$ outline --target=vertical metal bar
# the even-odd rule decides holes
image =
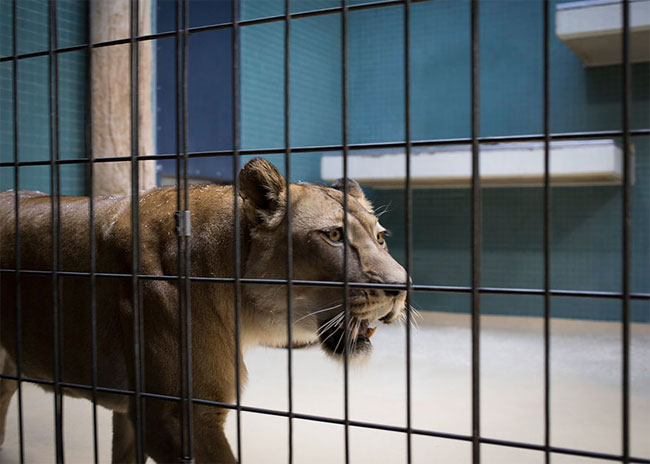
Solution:
[[[629,392],[630,388],[630,277],[632,228],[631,205],[632,190],[631,185],[631,161],[632,152],[630,130],[630,113],[631,79],[629,31],[630,23],[630,0],[623,0],[623,42],[622,49],[623,57],[622,78],[623,82],[622,105],[622,119],[624,170],[622,230],[623,239],[622,280],[623,293],[622,310],[622,341],[623,345],[622,382],[622,440],[623,462],[628,463],[630,459],[630,416],[629,412],[630,402]]]
[[[232,0],[232,60],[233,82],[233,203],[234,239],[234,301],[235,323],[235,368],[236,380],[237,456],[239,464],[243,462],[241,450],[241,393],[240,326],[241,285],[240,278],[241,267],[240,232],[239,190],[238,175],[240,161],[239,157],[240,143],[239,138],[240,134],[239,119],[240,110],[239,103],[239,0]]]
[[[479,166],[480,104],[480,69],[479,0],[472,0],[471,5],[471,133],[472,145],[471,230],[471,295],[472,317],[472,398],[472,459],[475,464],[480,463],[480,323],[480,295],[479,290],[481,279],[481,219],[482,214],[480,177]]]
[[[129,51],[130,65],[130,86],[131,168],[131,202],[132,278],[131,282],[132,286],[133,328],[135,390],[134,400],[135,406],[136,458],[137,462],[144,462],[144,404],[142,394],[144,383],[142,356],[143,345],[142,308],[140,296],[140,283],[138,277],[140,270],[140,228],[139,205],[139,166],[137,158],[139,151],[138,101],[139,97],[138,87],[139,81],[138,65],[139,61],[139,48],[136,38],[138,34],[139,6],[139,0],[132,0],[130,11],[130,47]]]
[[[183,80],[185,76],[183,68],[184,60],[184,42],[187,37],[183,34],[184,0],[176,0],[176,52],[175,61],[176,83],[176,163],[176,204],[177,238],[177,276],[178,318],[179,327],[178,332],[179,344],[178,348],[179,358],[179,372],[184,373],[184,338],[182,325],[184,300],[183,269],[183,235],[179,232],[183,227],[183,217],[180,212],[183,208],[181,191],[184,179],[183,172],[184,167],[183,152],[184,105]],[[186,421],[185,406],[183,402],[179,411],[181,423],[181,452],[184,456],[187,448],[185,435]],[[181,374],[180,383],[181,395],[184,400],[185,390],[185,382]]]
[[[348,331],[350,320],[349,295],[349,267],[348,258],[349,254],[348,219],[348,125],[347,117],[348,113],[347,62],[347,22],[348,8],[346,0],[341,0],[342,4],[341,20],[342,36],[341,44],[342,66],[342,138],[343,160],[343,204],[344,214],[343,218],[344,258],[344,277],[343,294],[344,316],[344,427],[345,459],[345,463],[348,464],[350,460],[349,417],[349,338]]]
[[[56,19],[57,1],[53,0],[49,4],[49,31],[48,46],[49,68],[49,90],[50,155],[51,223],[51,249],[52,289],[54,350],[54,399],[56,454],[56,461],[60,463],[64,462],[63,421],[63,403],[61,383],[62,379],[61,324],[60,297],[60,280],[58,274],[60,262],[60,179],[58,162],[59,156],[59,150],[58,69],[58,57],[54,52],[58,45],[57,23]]]
[[[86,153],[89,160],[88,179],[89,205],[89,229],[90,289],[91,343],[91,371],[92,399],[93,455],[95,464],[99,462],[98,449],[97,403],[98,370],[97,365],[97,320],[96,297],[96,256],[94,204],[95,189],[94,182],[94,155],[92,135],[93,128],[92,109],[93,104],[92,91],[93,82],[92,78],[93,64],[92,32],[93,28],[92,15],[92,2],[87,3],[87,27],[88,31],[86,97]]]
[[[176,54],[175,58],[176,88],[175,100],[176,108],[176,204],[177,237],[177,279],[176,284],[177,288],[178,321],[179,325],[178,330],[179,344],[178,348],[179,360],[179,372],[185,372],[184,365],[184,346],[183,323],[184,292],[185,288],[182,281],[184,273],[183,267],[184,263],[183,256],[183,235],[179,231],[183,229],[183,216],[180,212],[183,208],[183,198],[181,191],[184,179],[183,170],[185,165],[183,157],[184,102],[183,81],[185,75],[183,71],[184,59],[184,42],[187,37],[183,34],[184,0],[176,0]],[[187,448],[185,432],[186,428],[186,421],[185,406],[183,401],[179,412],[181,425],[181,453],[185,456]],[[180,382],[181,398],[185,398],[185,381],[181,374]]]
[[[285,0],[284,70],[284,109],[285,167],[286,189],[286,200],[287,254],[286,258],[287,272],[287,332],[288,394],[288,460],[289,464],[293,464],[293,366],[292,327],[293,323],[292,298],[293,258],[292,233],[291,200],[290,184],[291,174],[291,167],[290,158],[291,152],[290,129],[290,14],[291,0]]]
[[[182,30],[183,0],[176,0],[176,59],[175,63],[176,77],[176,166],[176,224],[177,230],[176,234],[177,256],[177,281],[176,279],[178,314],[178,338],[179,372],[184,373],[184,346],[183,324],[184,286],[182,282],[184,273],[183,268],[183,236],[179,231],[183,228],[183,217],[181,211],[183,209],[181,192],[183,179],[182,173],[184,165],[182,157],[183,144],[182,140],[183,112],[182,80],[183,76],[182,66],[183,40]],[[185,436],[185,408],[183,402],[179,411],[181,426],[181,452],[184,456],[186,449]],[[183,375],[180,375],[180,383],[181,397],[184,398],[185,392],[185,384]]]
[[[182,405],[181,411],[182,437],[182,462],[193,462],[193,434],[192,393],[192,365],[191,306],[190,281],[189,276],[191,267],[190,236],[185,231],[182,237],[178,236],[179,282],[179,295],[182,320],[179,326],[181,339]],[[188,105],[187,101],[188,71],[188,50],[189,6],[187,0],[179,0],[181,16],[177,16],[177,28],[182,25],[182,41],[177,49],[181,55],[180,65],[181,69],[180,80],[177,81],[177,89],[181,89],[179,94],[181,102],[177,120],[178,127],[177,140],[181,149],[177,158],[180,165],[180,156],[183,160],[182,177],[182,184],[180,180],[181,171],[177,170],[178,183],[177,188],[178,209],[183,211],[182,221],[191,221],[189,212],[188,153],[187,141],[188,137]],[[189,230],[190,224],[183,224],[185,230]],[[183,189],[183,197],[181,203],[181,184]]]
[[[18,38],[17,25],[17,0],[13,0],[12,7],[12,48],[13,60],[12,64],[13,120],[14,179],[15,233],[14,238],[15,268],[15,293],[16,315],[16,366],[18,401],[19,458],[21,463],[24,463],[24,438],[23,415],[22,376],[22,310],[21,287],[21,247],[19,218],[20,214],[19,197],[20,186],[19,181],[19,123],[18,113],[19,109],[18,100],[18,77],[17,42]]]
[[[550,464],[550,350],[550,310],[551,306],[550,283],[550,254],[551,238],[550,234],[551,208],[550,181],[550,31],[550,16],[549,9],[551,3],[547,0],[542,0],[544,33],[543,56],[544,63],[543,76],[543,96],[544,100],[543,119],[544,143],[544,169],[543,216],[544,291],[544,428],[545,463]]]
[[[410,99],[411,95],[410,88],[410,0],[405,0],[404,9],[404,75],[405,143],[406,182],[405,187],[405,226],[406,240],[405,255],[407,276],[406,283],[407,296],[406,301],[406,405],[407,451],[407,463],[411,463],[412,457],[411,412],[411,307],[412,294],[410,273],[412,269],[412,198],[411,175],[411,118]]]

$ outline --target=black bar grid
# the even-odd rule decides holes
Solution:
[[[471,1],[471,137],[459,139],[411,141],[410,116],[410,4],[429,0],[400,0],[349,5],[343,0],[340,7],[291,14],[291,0],[285,0],[284,15],[239,21],[239,1],[233,0],[232,22],[189,28],[188,0],[177,0],[177,31],[138,36],[139,4],[134,0],[130,8],[130,37],[94,43],[89,35],[88,44],[58,49],[56,0],[49,3],[48,51],[17,54],[17,0],[12,2],[13,55],[0,58],[0,62],[13,61],[13,86],[14,162],[0,163],[0,167],[14,167],[15,194],[15,269],[0,269],[0,274],[15,274],[17,325],[17,375],[0,374],[0,378],[18,382],[20,459],[24,463],[22,388],[23,382],[54,386],[56,462],[64,462],[63,435],[63,389],[91,390],[93,402],[93,460],[98,463],[97,416],[97,393],[102,392],[132,396],[135,407],[137,461],[145,462],[144,404],[145,398],[180,402],[182,461],[192,462],[192,405],[204,405],[237,410],[237,456],[241,463],[241,411],[288,418],[289,463],[293,463],[293,424],[296,419],[344,425],[346,464],[350,459],[349,427],[359,427],[404,433],[407,439],[407,462],[411,461],[411,434],[471,442],[473,462],[480,463],[482,443],[544,452],[546,463],[554,453],[615,461],[650,463],[648,459],[630,456],[630,305],[632,300],[650,301],[650,294],[630,292],[632,160],[631,136],[650,136],[650,129],[630,129],[631,70],[629,52],[630,0],[622,0],[623,21],[622,66],[622,130],[551,134],[550,126],[550,1],[542,0],[544,32],[543,107],[543,134],[497,137],[480,137],[480,59],[479,0]],[[412,217],[411,152],[413,147],[471,144],[472,153],[471,210],[471,286],[412,285],[410,278],[403,284],[372,284],[349,282],[348,237],[344,234],[344,277],[342,282],[293,280],[290,192],[291,154],[318,151],[343,151],[343,187],[344,231],[348,220],[348,156],[350,150],[405,148],[406,273],[412,270]],[[407,291],[406,358],[406,427],[350,420],[349,413],[348,333],[344,331],[344,419],[296,413],[293,409],[292,342],[292,286],[333,286],[342,288],[346,327],[350,318],[348,296],[350,288],[398,289]],[[622,455],[551,446],[550,429],[550,332],[551,300],[553,296],[619,299],[622,303]],[[553,141],[622,137],[624,160],[622,234],[622,292],[571,291],[550,288],[551,218],[550,152]],[[177,196],[179,212],[189,212],[188,164],[191,157],[233,156],[233,205],[235,253],[233,278],[192,277],[190,271],[189,236],[178,237],[178,276],[142,275],[140,267],[139,162],[146,160],[177,159]],[[480,294],[510,294],[544,296],[544,445],[482,437],[480,430]],[[543,221],[544,289],[481,287],[481,184],[479,168],[480,149],[483,144],[528,142],[544,142]],[[472,297],[472,434],[464,435],[411,428],[411,295],[415,291],[465,293]],[[404,5],[404,61],[405,133],[403,142],[368,144],[348,144],[347,33],[349,11]],[[292,147],[290,137],[290,22],[294,19],[329,14],[341,14],[342,104],[342,145]],[[238,170],[240,154],[284,154],[287,194],[287,279],[254,279],[241,277]],[[288,411],[242,406],[241,402],[240,313],[242,283],[287,286]],[[284,21],[284,149],[240,150],[239,63],[239,27]],[[188,39],[190,34],[232,28],[233,104],[233,149],[214,152],[189,152],[187,148],[188,121],[187,96]],[[236,404],[196,399],[192,395],[190,283],[195,282],[232,282],[235,292]],[[176,36],[177,51],[177,153],[172,155],[140,155],[138,136],[138,42]],[[96,47],[130,44],[131,130],[131,155],[97,159],[92,150],[92,52]],[[141,292],[142,280],[175,280],[179,291],[182,386],[180,396],[147,393],[144,378],[144,337]],[[96,272],[93,166],[96,162],[131,161],[132,273],[126,274]],[[97,386],[97,360],[96,277],[131,277],[133,297],[134,391]],[[29,275],[51,275],[54,342],[54,381],[21,376],[22,350],[20,276]],[[19,221],[19,167],[49,165],[50,169],[52,241],[51,271],[21,269]],[[18,133],[18,61],[35,56],[49,56],[50,160],[31,162],[19,162]],[[87,163],[90,195],[89,208],[90,272],[61,271],[60,165]],[[89,276],[92,344],[92,385],[71,384],[63,379],[63,315],[61,311],[62,276]],[[87,50],[87,159],[60,160],[58,54],[79,50]],[[93,20],[89,7],[88,24]]]

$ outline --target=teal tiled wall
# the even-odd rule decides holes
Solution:
[[[481,136],[541,133],[543,129],[543,30],[541,1],[481,1]],[[411,4],[411,138],[417,140],[470,136],[470,8],[467,0],[439,0]],[[403,11],[402,6],[351,12],[348,19],[349,142],[354,143],[404,140]],[[563,187],[552,189],[552,287],[560,289],[606,291],[621,291],[621,189],[617,187]],[[291,21],[291,145],[341,144],[340,65],[340,14],[313,17],[308,28],[305,19]],[[539,288],[543,287],[543,190],[539,188],[484,188],[482,286]],[[414,283],[465,286],[470,284],[470,193],[468,189],[428,189],[413,191]],[[554,132],[609,130],[621,128],[621,66],[584,68],[579,58],[551,33],[551,125]],[[283,24],[246,27],[242,29],[242,145],[246,148],[283,147]],[[650,141],[642,137],[634,140],[636,177],[633,189],[633,235],[632,292],[650,292]],[[620,301],[582,298],[552,298],[552,310],[555,317],[620,320]],[[404,195],[402,190],[367,190],[376,205],[390,204],[390,212],[381,218],[394,233],[389,242],[394,255],[404,260]],[[632,127],[650,127],[650,64],[632,65]],[[483,295],[482,311],[487,314],[542,315],[543,299],[538,297]],[[414,301],[419,308],[468,313],[470,301],[465,294],[417,293]],[[293,180],[320,181],[320,153],[293,155],[292,164]],[[243,0],[242,16],[246,19],[283,14],[282,1]],[[338,1],[293,1],[294,11],[338,6]],[[650,321],[650,302],[632,302],[633,321]],[[283,156],[269,157],[282,168]]]
[[[23,59],[18,62],[18,153],[20,161],[46,161],[50,159],[50,101],[49,57],[45,56]],[[59,156],[64,159],[85,157],[85,132],[86,56],[85,51],[58,54],[59,116]],[[17,3],[18,53],[28,53],[48,50],[48,2],[21,0]],[[57,4],[57,23],[59,46],[64,47],[85,43],[87,39],[86,19],[88,3],[80,0],[59,0]],[[13,132],[13,62],[5,62],[0,65],[0,151],[0,161],[5,162],[14,160]],[[19,189],[50,191],[50,166],[21,167],[19,174]],[[61,189],[62,194],[80,195],[86,192],[86,167],[82,165],[71,165],[60,169]],[[10,0],[0,0],[3,7],[0,34],[0,52],[3,56],[12,55],[12,10]],[[0,190],[15,188],[13,168],[0,168]]]

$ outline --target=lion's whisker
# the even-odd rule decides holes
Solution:
[[[323,344],[337,332],[335,331],[334,331],[324,339],[321,343]],[[337,346],[338,348],[338,343]]]
[[[422,316],[416,312],[418,311],[410,305],[410,308],[405,308],[405,311],[402,312],[400,316],[400,323],[406,324],[409,320],[411,326],[419,330],[419,324],[417,320],[419,317],[421,320]],[[408,317],[407,312],[409,312],[413,317]]]
[[[338,307],[342,306],[342,302],[337,304],[329,307],[314,311],[305,315],[294,321],[294,325],[295,324],[304,319],[315,314],[316,314],[334,309],[338,308]]]
[[[344,315],[343,311],[336,316],[326,322],[321,326],[317,329],[317,335],[320,335],[326,331],[331,327],[334,325],[339,323],[344,316]]]
[[[336,352],[338,348],[338,347],[345,337],[345,335],[346,331],[343,331],[335,348],[334,347],[334,352]],[[347,332],[350,333],[351,325],[355,322],[352,318],[348,320],[347,328]],[[348,348],[350,348],[350,342],[351,342],[348,338]]]
[[[338,342],[337,343],[335,349],[334,347],[334,351],[336,354],[339,345],[343,339],[345,335],[345,331],[343,331],[340,337]]]

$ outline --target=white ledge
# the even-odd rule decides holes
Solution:
[[[606,185],[620,185],[623,178],[623,158],[621,148],[611,140],[574,142],[552,142],[550,153],[550,179],[553,186]],[[544,143],[539,143],[481,145],[479,163],[480,178],[483,186],[542,186],[544,181]],[[414,188],[470,187],[472,173],[471,164],[471,147],[435,147],[411,151],[411,183]],[[406,170],[404,152],[348,153],[348,177],[375,188],[404,188]],[[333,181],[343,176],[342,155],[324,155],[321,161],[321,176],[326,181]]]
[[[585,0],[574,2],[558,4],[556,8],[556,34],[573,52],[581,58],[585,66],[602,66],[622,63],[622,2],[615,0]],[[630,62],[642,62],[650,60],[650,0],[633,0],[629,2],[630,14],[630,26],[629,30],[630,44]]]

